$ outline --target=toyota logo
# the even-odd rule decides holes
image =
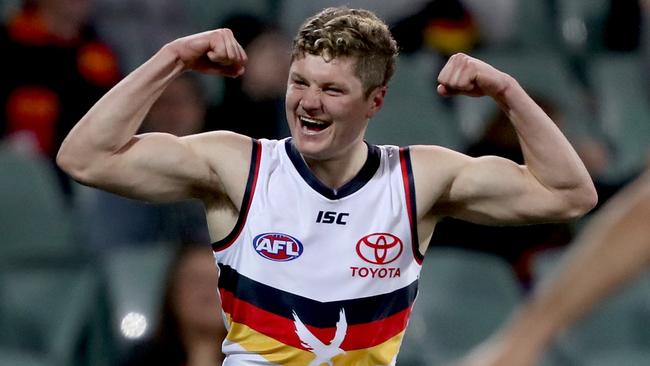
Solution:
[[[389,233],[375,233],[363,237],[358,242],[356,246],[356,251],[360,258],[369,263],[382,265],[390,263],[396,260],[401,254],[403,250],[403,242],[396,236]]]

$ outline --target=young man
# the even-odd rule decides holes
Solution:
[[[405,148],[367,145],[363,138],[369,120],[381,109],[397,55],[397,47],[386,25],[369,11],[332,7],[307,20],[294,41],[286,99],[286,114],[292,138],[280,141],[252,140],[248,137],[221,131],[179,138],[163,134],[133,135],[150,107],[168,83],[184,71],[193,70],[233,77],[243,74],[247,57],[229,30],[223,28],[172,41],[120,83],[90,110],[66,139],[57,162],[78,181],[135,198],[162,202],[193,197],[203,200],[220,274],[219,287],[229,332],[223,347],[227,364],[340,365],[393,365],[417,291],[417,282],[422,257],[437,221],[447,215],[484,223],[516,223],[569,219],[583,214],[595,204],[596,195],[587,171],[562,133],[511,77],[468,55],[455,55],[440,73],[438,91],[443,95],[491,96],[507,112],[519,134],[526,161],[523,167],[496,157],[471,158],[437,146],[416,146]]]
[[[459,363],[464,366],[536,366],[544,352],[556,337],[589,311],[612,292],[636,278],[650,265],[650,229],[647,224],[650,217],[650,169],[619,193],[599,211],[565,255],[561,264],[542,283],[502,329],[474,350]]]

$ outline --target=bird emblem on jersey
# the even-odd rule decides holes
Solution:
[[[331,359],[340,354],[346,353],[340,347],[347,333],[347,322],[344,309],[341,309],[338,322],[336,324],[336,329],[335,334],[329,345],[327,345],[317,338],[304,324],[297,315],[295,311],[293,311],[293,315],[296,332],[303,346],[316,355],[316,358],[307,366],[318,366],[325,363],[331,366],[333,365]]]

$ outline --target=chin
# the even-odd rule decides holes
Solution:
[[[304,157],[316,159],[323,155],[324,151],[322,144],[309,141],[305,141],[300,139],[294,139],[294,143],[297,149]]]
[[[305,148],[313,149],[326,144],[327,143],[326,139],[322,138],[325,136],[313,136],[306,134],[299,130],[292,133],[293,143],[301,150]]]

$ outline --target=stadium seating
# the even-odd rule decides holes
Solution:
[[[106,281],[107,300],[111,311],[110,319],[111,325],[111,332],[115,340],[115,344],[118,353],[124,353],[137,342],[150,337],[156,327],[162,302],[167,270],[174,253],[174,246],[168,243],[160,243],[156,244],[120,247],[106,254],[102,265]],[[138,316],[142,315],[146,325],[143,329],[137,327],[130,329],[123,323],[128,314]]]
[[[366,136],[368,142],[380,144],[387,143],[401,146],[416,144],[435,144],[458,149],[462,143],[461,135],[452,110],[444,103],[443,98],[437,95],[435,91],[437,85],[436,80],[440,60],[433,54],[423,52],[403,57],[398,62],[396,73],[390,82],[383,109],[370,121]]]
[[[8,349],[0,346],[0,365],[23,366],[50,366],[46,361],[33,354],[13,349]]]
[[[72,225],[73,213],[66,205],[51,163],[41,157],[22,154],[5,147],[0,147],[0,207],[0,235],[2,242],[0,249],[0,265],[14,265],[18,262],[31,261],[52,261],[78,258],[84,250],[77,239]]]
[[[420,290],[398,360],[400,365],[443,365],[462,355],[489,335],[501,324],[520,301],[522,296],[517,280],[510,266],[499,258],[486,254],[451,248],[430,248],[424,261],[420,282]]]
[[[598,110],[598,121],[615,148],[615,155],[607,175],[610,179],[619,179],[635,173],[645,164],[647,155],[650,150],[650,99],[648,93],[648,87],[643,76],[648,67],[644,62],[640,54],[604,53],[590,59],[587,69],[588,74],[594,93]]]
[[[630,284],[612,294],[566,332],[560,336],[549,354],[557,361],[553,364],[560,366],[583,365],[592,366],[619,365],[632,366],[637,365],[642,356],[650,354],[650,307],[650,271]],[[560,250],[554,250],[547,252],[542,252],[534,258],[534,275],[538,280],[545,277],[558,265],[564,251]]]
[[[520,1],[517,3],[519,7],[517,18],[518,20],[517,25],[516,36],[513,43],[514,49],[526,51],[526,50],[545,51],[556,49],[558,45],[557,38],[552,10],[550,6],[550,2],[545,0],[539,1]]]
[[[557,33],[560,37],[564,49],[573,54],[584,54],[588,53],[599,52],[603,50],[602,35],[605,19],[609,4],[609,0],[556,0],[556,6],[557,14],[556,21]]]
[[[66,366],[83,365],[83,360],[78,348],[83,347],[85,334],[89,326],[96,303],[98,287],[97,276],[87,268],[41,267],[34,268],[7,269],[0,271],[0,323],[2,330],[0,334],[0,349],[8,350],[0,353],[0,360],[4,357],[14,357],[21,358],[20,354],[34,355],[52,366]],[[4,365],[13,365],[13,363],[0,363]]]

